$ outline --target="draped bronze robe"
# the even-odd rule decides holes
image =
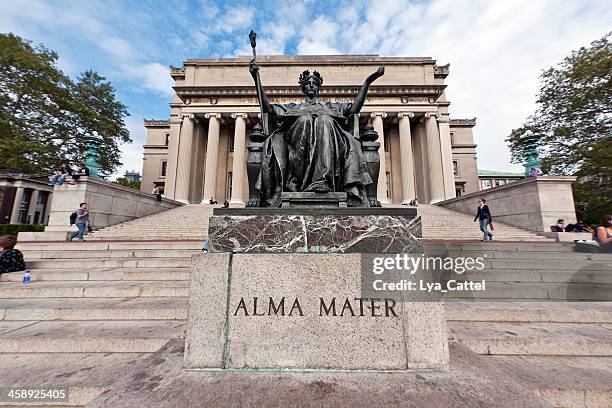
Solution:
[[[348,192],[348,206],[369,206],[366,194],[365,185],[373,183],[366,169],[366,163],[359,141],[345,130],[347,119],[345,114],[353,104],[337,103],[304,103],[298,104],[272,105],[274,111],[270,113],[270,127],[275,131],[264,141],[261,169],[256,186],[260,193],[261,206],[280,206],[282,191],[299,192]]]

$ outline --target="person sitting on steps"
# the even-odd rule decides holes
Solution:
[[[16,237],[12,235],[4,235],[0,237],[0,274],[4,273],[21,271],[26,269],[26,267],[22,253],[14,247],[17,241]]]

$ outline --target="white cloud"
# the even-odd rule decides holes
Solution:
[[[230,33],[239,29],[247,33],[249,31],[253,21],[255,13],[254,9],[247,7],[241,8],[232,8],[228,10],[222,15],[217,18],[217,23],[210,28],[212,32],[220,32]]]
[[[169,68],[158,63],[146,63],[148,64],[130,65],[126,65],[122,67],[122,71],[131,77],[138,78],[141,85],[145,88],[153,91],[161,95],[168,96],[173,95],[173,90],[174,82],[169,73]]]
[[[143,118],[131,116],[126,119],[126,126],[134,143],[128,144],[124,144],[120,146],[121,152],[121,160],[123,164],[111,178],[113,180],[124,175],[126,171],[130,171],[134,170],[142,174],[143,158],[143,146],[146,141],[146,130],[143,124]]]
[[[518,127],[535,108],[535,96],[539,87],[538,77],[542,70],[559,62],[573,50],[603,36],[610,28],[612,9],[605,0],[580,1],[526,0],[503,1],[475,0],[433,0],[429,2],[394,1],[372,1],[365,3],[358,3],[344,9],[336,15],[317,16],[300,35],[298,46],[299,53],[309,54],[346,53],[398,56],[431,56],[441,64],[451,63],[450,74],[446,80],[451,117],[478,117],[474,132],[478,146],[478,161],[480,169],[515,169],[519,166],[509,163],[510,155],[504,140],[513,128]]]
[[[304,27],[301,40],[298,44],[297,49],[299,54],[312,55],[319,55],[340,54],[341,52],[333,45],[337,40],[339,25],[325,16],[320,15],[312,22]]]

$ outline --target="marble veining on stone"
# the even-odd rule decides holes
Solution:
[[[209,226],[209,236],[212,252],[264,253],[311,252],[334,253],[350,253],[354,252],[367,253],[422,253],[421,217],[389,215],[369,215],[365,216],[345,215],[253,215],[251,216],[211,216]]]

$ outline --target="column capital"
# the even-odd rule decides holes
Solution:
[[[209,113],[205,113],[205,115],[204,115],[206,119],[209,119],[213,117],[217,119],[221,119],[221,113],[217,113],[207,112]]]
[[[191,119],[189,120],[193,120],[195,119],[195,115],[193,113],[189,113],[187,114],[183,114],[181,115],[183,120],[186,118]]]
[[[399,112],[397,115],[400,119],[404,117],[412,118],[416,115],[415,114],[414,112]]]
[[[449,114],[447,113],[443,113],[438,116],[438,123],[449,123],[450,121]]]
[[[436,112],[426,112],[424,115],[425,118],[435,117],[434,118],[438,117],[438,113]]]
[[[387,113],[385,112],[373,112],[369,115],[373,118],[380,116],[381,118],[385,118],[387,117]]]
[[[245,113],[232,113],[231,116],[234,119],[240,118],[245,119],[247,119],[248,115]]]

